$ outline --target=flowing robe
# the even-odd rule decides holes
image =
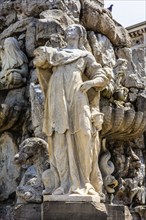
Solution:
[[[46,48],[46,54],[48,63],[49,63],[51,75],[48,84],[48,88],[46,88],[47,84],[44,79],[43,75],[39,74],[39,78],[40,84],[43,90],[46,91],[44,119],[43,122],[43,130],[49,138],[50,155],[51,165],[58,171],[61,186],[65,187],[67,185],[73,189],[82,188],[86,183],[90,183],[97,189],[100,176],[97,161],[98,161],[99,145],[99,141],[92,138],[92,133],[91,112],[87,93],[80,92],[80,88],[83,82],[83,74],[85,73],[86,77],[90,80],[99,78],[105,81],[105,86],[109,81],[101,67],[96,61],[92,54],[87,51],[85,51],[78,49],[70,49],[59,50],[52,48]]]

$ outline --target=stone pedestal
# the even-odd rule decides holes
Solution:
[[[42,220],[92,220],[132,220],[132,217],[127,207],[124,206],[106,205],[102,203],[96,202],[70,202],[52,201],[50,202],[44,202],[42,205]]]
[[[0,220],[135,220],[139,220],[139,218],[136,218],[136,214],[137,213],[133,212],[134,219],[132,217],[127,207],[123,206],[110,205],[97,202],[84,202],[70,201],[66,202],[60,201],[46,201],[41,204],[32,204],[34,203],[26,204],[19,204],[15,206],[9,205],[4,206],[0,206]],[[137,211],[139,210],[134,210]]]
[[[92,203],[84,202],[44,202],[42,205],[43,208],[42,209],[43,211],[42,220],[82,220],[103,220],[107,219],[107,213],[106,209],[104,205],[100,203],[96,204],[97,206],[96,208]]]

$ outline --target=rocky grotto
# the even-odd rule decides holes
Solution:
[[[11,0],[0,2],[0,220],[39,220],[43,219],[70,220],[76,219],[83,220],[93,219],[110,220],[146,220],[146,149],[146,73],[144,57],[144,48],[131,49],[131,39],[126,29],[114,20],[111,12],[104,7],[103,1],[93,0]]]

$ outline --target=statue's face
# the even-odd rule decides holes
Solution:
[[[5,40],[4,44],[4,48],[8,47],[10,44],[10,42]]]
[[[9,38],[7,38],[4,42],[4,48],[6,49],[12,46],[14,46],[14,44],[13,39]]]
[[[71,40],[78,40],[79,38],[78,28],[74,26],[72,26],[68,28],[66,32],[66,38],[67,42]]]
[[[10,38],[5,39],[4,44],[4,48],[5,52],[9,51],[10,55],[13,55],[10,53],[14,50],[19,51],[20,49],[18,41],[13,37],[8,37]],[[14,57],[13,58],[14,60]]]

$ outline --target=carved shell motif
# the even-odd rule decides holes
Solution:
[[[146,128],[146,112],[139,112],[141,111],[136,112],[132,109],[126,110],[123,109],[125,108],[113,108],[109,106],[105,106],[102,110],[102,111],[104,114],[104,121],[102,129],[101,136],[102,138],[120,140],[126,141],[128,140],[139,137],[144,131]]]

